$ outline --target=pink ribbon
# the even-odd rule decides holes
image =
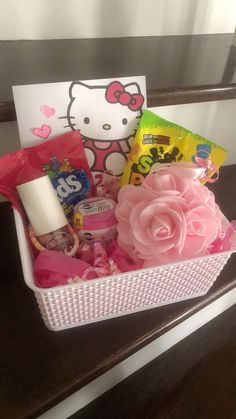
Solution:
[[[140,94],[132,94],[125,90],[125,88],[120,82],[116,81],[114,81],[108,85],[105,95],[106,99],[109,103],[120,103],[121,105],[128,106],[129,110],[135,111],[139,110],[142,106],[144,101],[144,97]]]
[[[151,167],[150,174],[155,174],[153,173],[158,172],[170,168],[172,171],[172,168],[177,168],[177,169],[179,176],[190,182],[199,179],[197,180],[202,180],[202,176],[206,175],[205,174],[205,170],[204,168],[199,166],[194,163],[184,162],[175,162],[171,163],[166,163],[159,164],[161,163],[156,163]]]
[[[197,179],[202,182],[214,183],[218,180],[219,176],[219,170],[217,166],[212,163],[210,159],[206,160],[199,157],[195,157],[195,163],[182,162],[164,163],[157,163],[153,165],[150,171],[150,174],[154,173],[157,171],[165,169],[169,167],[177,167],[179,172],[180,176],[182,176],[190,181]],[[213,173],[217,176],[211,177],[209,176],[209,172]]]
[[[201,180],[204,182],[214,183],[218,180],[219,176],[219,172],[218,167],[214,165],[210,159],[206,160],[202,158],[198,157],[195,157],[195,161],[198,166],[205,169],[205,173],[207,173],[201,177]],[[214,177],[209,176],[208,173],[210,172],[214,172],[216,176]]]
[[[114,261],[113,262],[112,258],[108,258],[108,254],[101,241],[97,239],[92,245],[91,250],[93,253],[94,258],[93,265],[94,266],[87,268],[82,277],[82,279],[87,279],[88,274],[94,273],[95,272],[98,277],[102,277],[122,272],[118,269],[118,268]]]

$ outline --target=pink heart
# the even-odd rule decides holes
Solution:
[[[33,133],[37,136],[44,139],[47,139],[51,132],[51,127],[48,125],[44,125],[44,124],[40,127],[42,128],[35,128],[33,129]]]
[[[41,112],[48,118],[54,115],[55,113],[55,109],[50,107],[47,105],[42,105],[40,108]]]

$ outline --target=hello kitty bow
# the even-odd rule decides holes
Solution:
[[[106,100],[110,103],[120,103],[121,105],[128,106],[129,110],[135,111],[140,110],[142,106],[144,101],[144,97],[140,94],[132,94],[129,92],[125,90],[125,86],[123,86],[120,82],[116,81],[115,81],[111,83],[110,83],[107,88],[105,94]]]

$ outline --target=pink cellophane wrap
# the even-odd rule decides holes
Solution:
[[[214,251],[214,242],[218,239],[223,237],[225,233],[224,217],[215,201],[214,194],[205,186],[199,183],[204,170],[190,163],[176,163],[169,165],[159,166],[146,177],[141,186],[126,185],[120,191],[118,197],[118,204],[116,208],[116,215],[118,222],[118,244],[127,252],[143,261],[143,266],[152,266],[179,261],[208,254]]]
[[[68,284],[71,281],[75,278],[81,278],[86,276],[86,280],[98,277],[95,271],[90,269],[90,265],[84,261],[76,259],[59,252],[53,251],[46,251],[40,252],[35,261],[34,266],[35,283],[39,287],[45,288]],[[89,273],[87,276],[86,272],[89,268]]]

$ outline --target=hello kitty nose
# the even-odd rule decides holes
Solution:
[[[111,129],[111,125],[109,124],[103,124],[102,128],[105,130],[110,130]]]

